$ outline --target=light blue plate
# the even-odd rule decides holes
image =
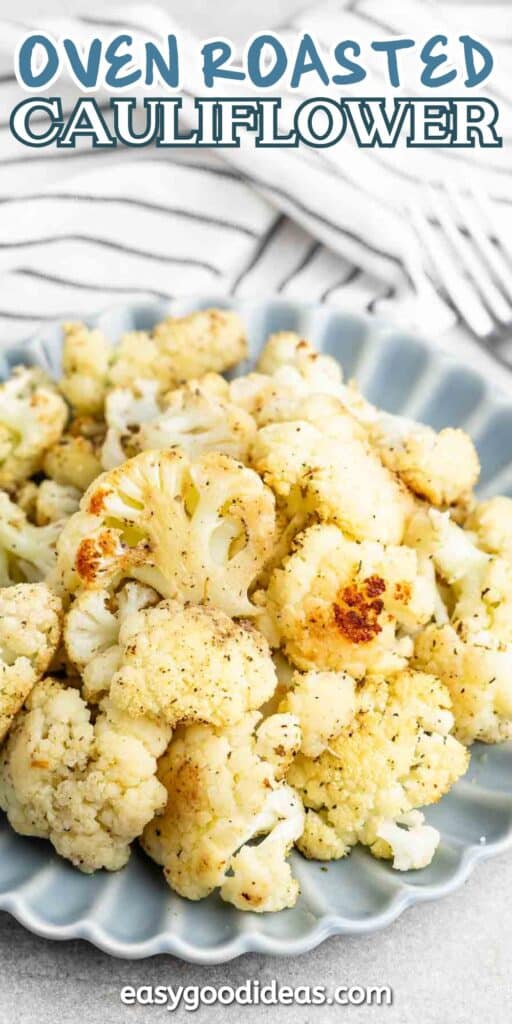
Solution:
[[[134,958],[168,952],[197,963],[219,963],[249,951],[293,955],[312,949],[331,934],[362,934],[389,924],[409,905],[445,895],[462,885],[478,861],[512,846],[512,744],[493,747],[474,746],[470,773],[435,807],[427,810],[427,820],[441,830],[442,841],[432,864],[422,871],[399,874],[358,847],[344,860],[323,867],[293,854],[294,868],[303,891],[295,908],[272,916],[238,912],[214,897],[199,903],[189,902],[169,892],[159,869],[135,849],[129,865],[120,873],[84,876],[53,854],[49,843],[23,838],[12,832],[4,818],[0,819],[0,908],[10,912],[29,929],[52,939],[85,938],[112,955]],[[342,361],[347,379],[357,375],[366,396],[391,412],[404,412],[437,427],[462,425],[474,436],[482,461],[482,492],[512,493],[512,401],[490,389],[482,377],[416,338],[371,319],[283,301],[239,303],[208,296],[202,300],[127,306],[108,310],[94,320],[112,339],[127,329],[146,329],[169,313],[179,314],[210,305],[235,306],[248,326],[252,356],[256,356],[269,332],[293,328]],[[60,360],[61,333],[56,324],[0,358],[0,377],[19,361],[36,362],[57,374]]]

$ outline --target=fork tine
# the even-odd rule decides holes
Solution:
[[[461,262],[462,268],[472,280],[481,297],[493,316],[503,324],[507,324],[512,318],[512,308],[506,299],[494,283],[485,264],[471,242],[462,234],[450,210],[446,193],[442,196],[431,186],[427,186],[432,209],[441,227]]]
[[[450,184],[446,184],[446,190],[459,213],[462,221],[466,226],[485,260],[506,292],[509,299],[512,299],[512,267],[503,254],[502,250],[498,249],[489,238],[479,218],[474,213],[470,203]],[[484,202],[473,186],[470,190],[470,195],[488,227],[496,233],[495,217],[491,216],[489,218],[487,209],[488,199]]]
[[[494,323],[484,306],[465,277],[454,266],[453,257],[445,242],[433,228],[418,204],[410,204],[409,211],[412,223],[418,237],[424,246],[438,280],[457,311],[476,335],[483,338],[490,334],[494,328]]]

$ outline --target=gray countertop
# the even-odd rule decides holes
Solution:
[[[116,961],[83,942],[52,943],[32,935],[7,915],[0,912],[0,1024],[72,1024],[83,1019],[89,1024],[113,1024],[161,1019],[168,1012],[161,1008],[124,1007],[118,996],[123,985],[166,984],[240,984],[248,978],[274,979],[290,985],[389,984],[394,990],[394,1005],[389,1008],[344,1008],[254,1007],[243,1012],[234,1007],[201,1009],[199,1016],[210,1021],[249,1019],[263,1021],[323,1022],[341,1018],[345,1012],[361,1023],[382,1018],[392,1024],[411,1024],[417,1020],[425,1024],[468,1024],[469,1020],[497,1024],[510,1020],[512,925],[507,896],[512,892],[512,856],[503,856],[483,864],[461,890],[439,902],[415,907],[385,931],[368,937],[331,939],[312,953],[288,960],[252,955],[212,969],[182,963],[170,957],[157,957],[144,961]],[[202,0],[161,0],[161,5],[203,39],[216,32],[239,40],[257,29],[272,27],[305,5],[299,0],[260,0],[254,5],[244,0],[220,0],[209,6]],[[17,0],[16,19],[83,10],[83,0]],[[182,1009],[172,1016],[179,1021],[190,1019],[190,1013]]]

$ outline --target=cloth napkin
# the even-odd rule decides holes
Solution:
[[[370,73],[364,83],[347,91],[314,87],[313,95],[386,95],[382,57],[366,49],[371,40],[406,34],[421,40],[441,31],[455,41],[461,32],[473,34],[490,45],[496,64],[486,93],[500,105],[503,149],[459,150],[359,149],[348,140],[327,150],[298,149],[256,150],[244,141],[239,150],[169,150],[143,149],[91,150],[86,144],[75,150],[26,149],[11,136],[8,115],[22,94],[11,70],[15,44],[28,28],[41,28],[78,38],[125,29],[155,39],[177,31],[185,58],[181,65],[185,96],[204,95],[197,58],[199,43],[159,8],[150,5],[90,10],[81,19],[39,18],[34,22],[0,21],[0,338],[5,342],[29,336],[42,321],[86,317],[111,304],[137,299],[227,293],[245,297],[276,293],[286,298],[325,302],[348,310],[376,312],[436,338],[503,384],[507,373],[471,339],[451,307],[433,287],[420,300],[412,281],[424,257],[407,215],[413,205],[426,209],[425,182],[442,189],[446,181],[478,186],[490,197],[504,227],[512,229],[512,83],[510,56],[512,13],[507,3],[437,4],[424,0],[340,0],[307,9],[279,31],[291,43],[307,30],[326,52],[333,40],[348,38],[360,41]],[[421,95],[418,59],[404,61],[399,95]],[[60,80],[57,90],[70,110],[76,97],[76,86]],[[284,93],[283,118],[286,125],[293,97]],[[459,70],[462,50],[454,48],[449,57]],[[461,84],[435,93],[462,94]],[[237,81],[236,95],[244,94]]]

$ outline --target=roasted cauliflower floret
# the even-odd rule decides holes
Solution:
[[[430,427],[395,416],[380,414],[371,428],[370,437],[376,444],[384,464],[398,474],[404,482],[415,494],[436,506],[448,506],[465,500],[477,482],[480,470],[479,458],[471,438],[460,429],[445,428],[438,433]]]
[[[463,743],[470,744],[476,740],[488,743],[496,743],[512,738],[512,644],[499,643],[490,633],[482,633],[463,639],[451,624],[431,625],[418,635],[415,644],[415,655],[418,666],[435,672],[447,687],[450,693],[455,721],[455,734]]]
[[[19,712],[0,758],[0,803],[13,827],[22,834],[49,838],[57,852],[86,873],[99,869],[118,870],[128,861],[132,841],[141,834],[146,824],[165,806],[166,791],[156,777],[157,759],[165,749],[170,738],[170,729],[144,720],[136,724],[104,702],[93,725],[87,706],[78,690],[49,677],[35,685],[27,702],[27,710]]]
[[[366,541],[358,543],[348,539],[334,525],[317,525],[309,528],[296,539],[294,551],[272,575],[266,596],[257,595],[263,607],[259,624],[275,647],[281,642],[288,657],[299,668],[345,671],[357,678],[368,672],[390,672],[404,667],[414,648],[410,636],[400,634],[400,627],[412,633],[433,617],[437,598],[433,580],[421,572],[416,554],[412,549]]]
[[[107,386],[107,378],[113,350],[111,344],[99,329],[89,329],[84,323],[71,322],[63,324],[63,344],[62,363],[63,375],[59,383],[60,390],[76,413],[96,416],[102,415]]]
[[[465,524],[467,529],[474,532],[479,547],[490,554],[498,555],[510,561],[512,560],[512,498],[504,496],[497,496],[478,504],[469,517]]]
[[[61,486],[72,487],[81,492],[85,491],[90,485],[102,472],[102,467],[97,447],[92,439],[82,436],[75,436],[67,433],[46,453],[43,464],[43,470],[48,477]]]
[[[79,593],[65,618],[64,639],[67,654],[70,661],[79,671],[83,682],[83,694],[87,701],[96,702],[109,691],[112,677],[120,666],[121,652],[118,644],[120,628],[130,615],[158,602],[159,598],[154,590],[135,582],[127,582],[114,596],[105,590],[86,590]]]
[[[235,727],[222,730],[202,723],[179,728],[159,765],[158,776],[169,794],[166,809],[145,828],[142,843],[147,853],[164,868],[164,874],[171,887],[189,899],[198,900],[220,887],[220,897],[241,909],[260,912],[280,910],[295,903],[299,888],[286,861],[289,850],[302,831],[304,817],[300,800],[289,785],[278,780],[271,754],[258,749],[258,719],[258,713],[246,716]],[[249,848],[245,845],[256,836],[267,836],[258,846]],[[285,730],[280,726],[283,737],[291,733]]]
[[[434,509],[422,509],[411,519],[408,529],[408,541],[431,556],[438,573],[445,582],[451,619],[461,637],[471,639],[489,633],[495,640],[506,643],[512,643],[512,563],[498,556],[489,555],[475,544],[475,536],[464,530],[452,521],[447,513],[441,513]]]
[[[238,314],[232,311],[211,308],[180,317],[168,317],[153,329],[152,337],[156,342],[162,355],[172,367],[173,377],[171,384],[198,378],[209,372],[221,373],[233,367],[247,356],[247,342],[245,329],[242,321]]]
[[[350,435],[349,417],[341,421],[348,425],[347,436],[328,436],[312,423],[299,420],[272,424],[259,430],[250,453],[251,464],[259,472],[281,501],[286,501],[290,514],[303,510],[317,515],[322,521],[333,522],[356,540],[374,540],[397,544],[401,542],[410,508],[410,500],[405,491],[366,443]]]
[[[342,672],[310,671],[303,674],[295,672],[290,687],[279,706],[280,712],[293,714],[299,720],[302,739],[300,748],[303,754],[314,759],[329,747],[330,740],[335,736],[353,719],[356,707],[355,682],[352,677]]]
[[[269,337],[260,355],[256,369],[263,374],[272,375],[284,367],[293,367],[304,379],[313,379],[319,384],[318,391],[338,388],[342,381],[342,370],[340,364],[331,356],[318,352],[310,342],[293,331],[282,331],[274,334]]]
[[[232,367],[247,355],[247,341],[242,321],[236,313],[218,309],[209,309],[181,317],[168,317],[148,332],[130,332],[122,336],[114,351],[113,363],[109,375],[110,386],[126,388],[143,380],[153,379],[158,382],[159,390],[163,393],[185,381],[198,378],[209,372],[219,373]]]
[[[83,587],[114,587],[125,577],[133,577],[154,587],[161,595],[211,604],[233,615],[254,614],[254,609],[246,593],[272,550],[275,519],[273,496],[254,472],[226,456],[213,452],[192,463],[179,449],[144,452],[98,479],[83,497],[80,512],[70,519],[59,540],[58,584],[71,592]]]
[[[35,502],[35,521],[37,526],[44,526],[58,521],[62,522],[67,519],[78,510],[81,494],[78,489],[68,485],[59,484],[52,480],[46,479],[39,485]]]
[[[367,845],[377,857],[394,858],[394,866],[400,870],[425,866],[431,860],[438,838],[416,817],[407,817],[415,808],[438,801],[467,769],[469,757],[466,750],[450,733],[453,723],[448,690],[433,676],[407,670],[386,679],[374,677],[356,690],[356,715],[329,743],[329,747],[317,760],[298,754],[286,777],[301,795],[308,812],[305,831],[297,846],[308,858],[329,859],[347,852],[357,841]],[[397,824],[411,829],[411,836],[395,834]]]
[[[34,685],[47,669],[59,643],[61,627],[61,603],[43,583],[33,584],[20,584],[12,587],[0,589],[0,743],[4,738],[14,717],[23,704]]]
[[[0,488],[11,491],[41,469],[45,454],[60,438],[68,417],[67,406],[40,369],[19,367],[10,378],[0,385]]]
[[[215,609],[191,605],[185,606],[173,601],[163,601],[156,607],[145,609],[128,617],[119,630],[120,668],[111,681],[110,695],[112,702],[136,718],[142,715],[174,726],[182,720],[205,721],[217,726],[224,726],[237,721],[248,711],[259,708],[272,694],[276,685],[275,670],[266,641],[250,624],[233,622],[225,613]]]
[[[120,464],[128,458],[144,450],[180,447],[191,458],[196,458],[209,451],[217,451],[246,462],[249,445],[256,431],[255,423],[250,415],[213,391],[205,378],[205,382],[191,381],[171,392],[158,405],[154,381],[142,382],[138,390],[118,389],[108,395],[106,407],[108,430],[102,454],[103,466],[108,469]]]
[[[54,568],[56,560],[56,545],[64,523],[59,521],[40,527],[29,522],[24,512],[18,505],[11,501],[6,493],[0,491],[0,588],[20,582],[38,582],[44,579]]]

